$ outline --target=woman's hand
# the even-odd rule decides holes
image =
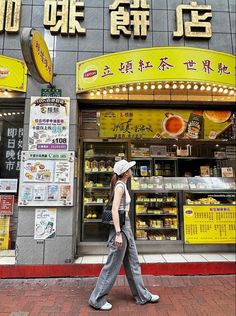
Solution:
[[[122,234],[118,235],[120,236],[116,236],[115,240],[115,244],[117,248],[121,248],[123,243]]]

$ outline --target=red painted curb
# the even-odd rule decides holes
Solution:
[[[61,277],[87,277],[98,276],[103,265],[101,264],[66,264],[56,265],[50,264],[52,265],[0,265],[0,278],[38,278]],[[147,275],[217,275],[236,274],[236,262],[204,262],[199,263],[167,263],[141,264],[142,274]],[[122,275],[124,274],[124,270],[122,266],[120,273]]]

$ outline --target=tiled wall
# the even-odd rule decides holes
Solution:
[[[76,62],[108,53],[145,47],[162,46],[190,46],[216,50],[235,54],[235,25],[236,7],[235,0],[197,0],[202,4],[211,4],[213,13],[212,23],[213,35],[210,40],[192,40],[182,38],[176,41],[172,37],[172,33],[176,30],[175,15],[176,6],[182,3],[189,4],[191,0],[148,0],[151,6],[149,31],[146,39],[127,38],[122,35],[118,38],[112,38],[110,34],[110,25],[109,6],[114,0],[85,0],[85,19],[81,26],[86,27],[86,36],[53,36],[43,26],[44,0],[22,0],[22,12],[21,27],[34,27],[43,34],[48,45],[54,64],[54,84],[62,90],[62,96],[69,96],[71,100],[70,143],[70,150],[77,150],[77,130],[78,118],[75,88],[75,68]],[[58,209],[57,236],[55,240],[48,240],[44,243],[37,243],[33,238],[34,208],[20,208],[17,247],[17,261],[22,264],[29,263],[62,263],[73,255],[75,247],[75,232],[78,219],[78,204],[74,208]],[[2,32],[0,36],[0,54],[16,58],[23,59],[20,47],[20,35],[9,34]],[[35,82],[29,75],[28,80],[25,119],[24,150],[28,149],[28,137],[29,115],[30,97],[40,95],[41,89],[46,86]]]

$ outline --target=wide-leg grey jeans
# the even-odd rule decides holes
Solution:
[[[106,297],[109,293],[116,279],[122,264],[123,263],[125,270],[126,275],[132,294],[137,304],[144,304],[151,300],[151,294],[145,287],[142,279],[140,266],[138,259],[138,255],[133,234],[131,228],[129,219],[127,219],[124,226],[122,227],[122,231],[123,243],[121,248],[117,248],[115,244],[115,230],[111,229],[109,236],[108,243],[109,249],[110,249],[106,263],[102,269],[99,276],[95,287],[89,299],[89,304],[95,308],[100,309],[106,302]]]

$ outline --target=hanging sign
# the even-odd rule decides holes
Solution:
[[[24,61],[4,56],[0,55],[0,89],[6,89],[23,92],[26,92],[27,80],[27,68],[24,62]]]
[[[30,115],[29,138],[29,150],[35,150],[40,149],[47,150],[68,150],[69,144],[69,125],[70,103],[70,98],[66,97],[32,97],[31,100]]]
[[[21,35],[21,46],[23,55],[28,68],[33,78],[37,81],[41,83],[51,83],[53,76],[53,66],[48,48],[46,43],[41,33],[34,29],[30,28],[24,28]]]
[[[235,86],[235,56],[220,52],[196,48],[184,47],[155,47],[149,48],[133,50],[101,56],[77,63],[76,86],[76,90],[78,93],[90,90],[114,86],[137,83],[144,83],[160,81],[181,81],[200,82]]]

